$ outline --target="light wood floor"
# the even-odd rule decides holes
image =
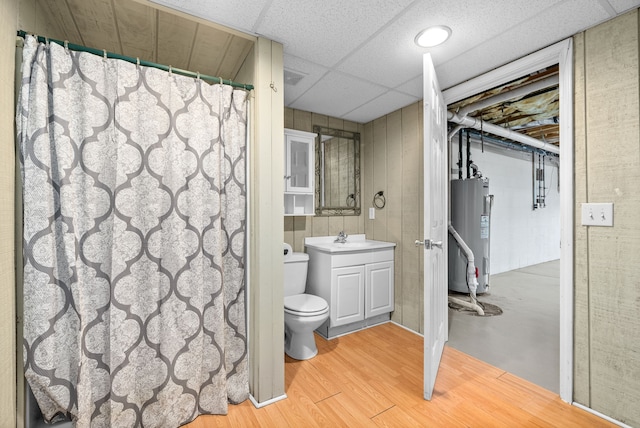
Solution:
[[[255,408],[248,400],[240,405],[230,407],[228,416],[201,416],[187,426],[191,428],[220,427],[480,427],[613,427],[614,425],[578,408],[565,403],[553,393],[449,347],[445,349],[431,402],[423,400],[423,339],[391,322],[329,341],[316,336],[319,354],[311,360],[297,361],[286,357],[285,367],[286,399],[259,409]]]

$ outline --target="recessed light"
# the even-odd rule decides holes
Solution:
[[[418,46],[423,47],[433,47],[441,44],[445,42],[451,35],[452,31],[449,27],[445,26],[434,26],[426,29],[420,32],[415,38],[415,42]]]

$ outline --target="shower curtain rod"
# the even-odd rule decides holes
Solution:
[[[49,42],[53,42],[75,51],[86,52],[102,56],[123,60],[135,64],[139,64],[144,66],[151,67],[178,74],[210,81],[214,83],[219,83],[247,90],[253,90],[254,86],[250,84],[246,84],[235,82],[218,77],[206,75],[164,65],[155,63],[137,58],[130,57],[97,49],[62,41],[41,36],[37,36],[38,41],[44,43]],[[18,37],[25,38],[28,33],[20,29],[17,33]]]

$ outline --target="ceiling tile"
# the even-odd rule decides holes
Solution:
[[[323,76],[328,72],[328,69],[314,63],[289,55],[284,55],[284,62],[285,70],[289,70],[299,74],[304,74],[305,76],[295,85],[291,85],[285,84],[284,89],[284,100],[285,106],[289,106],[307,91]]]
[[[587,10],[581,7],[583,0],[570,0],[563,2],[555,7],[546,9],[534,19],[530,19],[504,31],[497,37],[492,38],[468,51],[445,62],[438,62],[434,60],[441,87],[445,89],[484,73],[492,69],[510,62],[571,36],[584,28],[588,28],[603,20],[608,16],[603,8],[595,4]],[[571,13],[579,9],[583,13]]]
[[[315,85],[294,102],[289,107],[318,113],[340,118],[346,113],[353,110],[362,104],[363,94],[368,98],[363,102],[367,102],[385,92],[385,88],[361,80],[350,76],[346,76],[340,73],[331,72],[326,75]]]
[[[369,122],[373,118],[378,118],[383,116],[390,112],[397,110],[419,101],[423,97],[414,97],[394,91],[389,91],[361,106],[341,116],[343,119],[361,123]]]
[[[423,93],[423,77],[421,73],[420,75],[409,81],[397,87],[396,91],[416,96],[422,99]]]
[[[291,55],[331,67],[369,38],[380,28],[409,5],[412,0],[355,0],[351,1],[335,0],[322,1],[308,0],[274,0],[257,27],[255,32],[273,40],[283,43],[286,52]]]
[[[634,8],[638,7],[638,0],[607,0],[609,4],[613,7],[618,14],[622,13]],[[605,1],[601,0],[599,1]]]
[[[555,3],[555,0],[541,0],[536,8],[527,8],[528,0],[489,3],[480,8],[470,8],[466,0],[454,0],[436,3],[427,1],[417,3],[405,11],[403,15],[342,63],[337,69],[341,71],[382,85],[389,88],[395,88],[422,75],[422,53],[431,52],[435,64],[444,63],[457,53],[471,50],[477,41],[498,36],[507,28],[512,27],[538,13],[538,7],[547,7]],[[413,41],[420,30],[433,25],[448,25],[453,31],[451,38],[441,46],[429,49],[418,48]],[[467,62],[466,70],[473,70]],[[483,61],[490,62],[491,56]]]

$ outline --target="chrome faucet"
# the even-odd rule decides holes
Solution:
[[[337,237],[334,242],[337,243],[346,243],[346,238],[347,240],[348,235],[345,234],[344,231],[340,231]]]

